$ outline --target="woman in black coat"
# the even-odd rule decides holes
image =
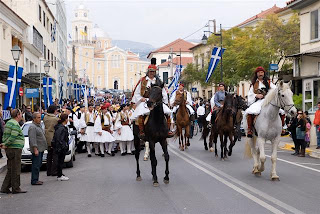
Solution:
[[[60,119],[55,127],[54,126],[55,130],[54,136],[52,142],[52,146],[58,157],[57,170],[58,181],[65,181],[69,180],[69,178],[62,174],[62,170],[64,162],[65,156],[69,151],[69,147],[68,143],[69,139],[69,134],[68,129],[66,126],[68,122],[68,115],[63,113],[62,115],[61,113]]]

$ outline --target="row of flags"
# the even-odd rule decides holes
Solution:
[[[182,65],[176,65],[176,68],[173,79],[168,88],[169,89],[170,89],[172,85],[174,87],[173,91],[172,91],[170,96],[172,96],[173,93],[177,90],[178,90],[180,77],[181,75],[182,69]]]
[[[5,94],[5,97],[3,109],[7,109],[7,107],[17,108],[16,107],[16,99],[18,95],[18,89],[20,88],[23,70],[23,68],[22,67],[18,67],[18,72],[16,72],[16,67],[11,65],[9,67],[8,80],[7,78],[8,93]]]

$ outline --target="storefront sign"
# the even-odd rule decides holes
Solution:
[[[29,98],[38,98],[39,96],[39,89],[37,88],[27,88],[26,91],[26,97]]]

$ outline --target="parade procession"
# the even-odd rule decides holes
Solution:
[[[262,213],[306,213],[319,214],[320,132],[320,55],[319,0],[240,1],[152,1],[121,0],[117,1],[25,0],[0,0],[0,214],[76,213],[181,214],[233,213],[237,214]]]

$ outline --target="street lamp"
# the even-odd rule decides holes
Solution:
[[[64,75],[64,68],[62,67],[59,72],[60,80],[60,94],[59,98],[60,96],[59,102],[61,108],[62,103],[63,93],[63,78],[62,78]]]
[[[68,93],[68,99],[72,98],[72,86],[71,88],[72,75],[71,70],[68,75],[69,82]]]
[[[208,40],[207,36],[204,34],[201,41],[202,41],[202,44],[205,45],[207,44],[207,40]]]
[[[49,62],[46,62],[44,66],[44,68],[46,75],[48,75],[50,68],[50,66]]]
[[[15,87],[16,89],[16,108],[20,107],[19,106],[18,104],[19,100],[19,96],[18,91],[19,90],[17,86],[18,84],[18,62],[20,58],[22,50],[21,52],[20,46],[16,45],[11,49],[13,50],[11,50],[13,58],[16,64],[16,81],[15,79],[16,83]]]

